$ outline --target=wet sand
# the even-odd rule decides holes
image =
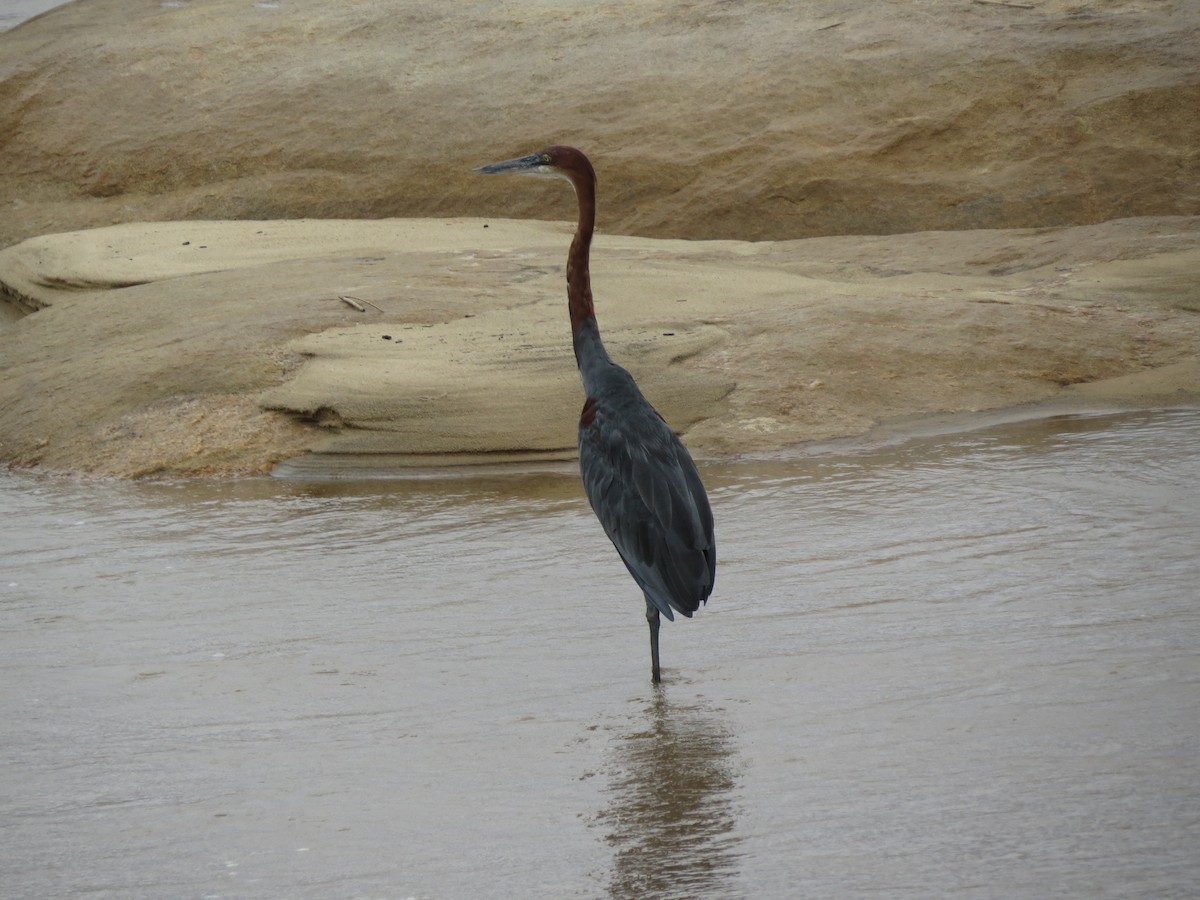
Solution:
[[[1200,413],[1183,410],[1042,420],[871,447],[839,446],[798,459],[703,466],[714,500],[721,557],[716,593],[694,620],[664,626],[665,685],[652,689],[640,602],[586,507],[571,465],[376,481],[271,479],[145,483],[6,476],[0,482],[7,523],[0,583],[0,641],[4,843],[0,879],[11,896],[416,897],[1189,897],[1198,881],[1200,670],[1196,668]]]

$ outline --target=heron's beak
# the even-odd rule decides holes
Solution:
[[[486,174],[523,174],[538,175],[553,174],[552,169],[544,163],[544,157],[539,153],[474,168],[475,172]]]

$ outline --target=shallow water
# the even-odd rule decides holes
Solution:
[[[1200,450],[1200,410],[1052,419],[793,460],[703,467],[718,521],[718,586],[706,610],[663,627],[664,686],[651,688],[642,602],[586,506],[572,469],[367,482],[103,483],[0,476],[4,539],[0,552],[0,883],[10,897],[889,897],[1190,897],[1200,881]]]

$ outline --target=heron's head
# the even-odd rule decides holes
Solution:
[[[594,181],[595,175],[590,163],[582,152],[574,148],[565,146],[553,146],[532,154],[476,168],[474,171],[485,174],[516,174],[563,178],[577,185],[581,177],[587,177]]]

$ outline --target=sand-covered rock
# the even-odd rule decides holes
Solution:
[[[582,398],[569,341],[563,265],[570,224],[464,219],[361,222],[190,222],[124,226],[36,238],[0,252],[0,281],[37,311],[0,331],[0,457],[22,466],[128,475],[257,472],[299,455],[309,470],[570,457]],[[773,243],[673,241],[601,235],[594,248],[593,275],[598,317],[612,356],[631,369],[653,401],[699,456],[779,452],[806,441],[855,434],[906,417],[1067,399],[1072,408],[1200,401],[1200,304],[1194,275],[1200,268],[1200,218],[1160,218],[1063,229],[923,233],[876,238],[838,237]]]
[[[1126,216],[1200,214],[1200,5],[1191,0],[975,0],[785,3],[764,1],[454,3],[347,0],[336,3],[87,0],[53,10],[0,36],[0,246],[27,236],[117,222],[206,218],[350,218],[494,215],[570,219],[570,197],[519,191],[472,177],[470,167],[558,142],[582,146],[601,163],[602,226],[610,232],[672,238],[790,239],[804,236],[1088,224]]]

